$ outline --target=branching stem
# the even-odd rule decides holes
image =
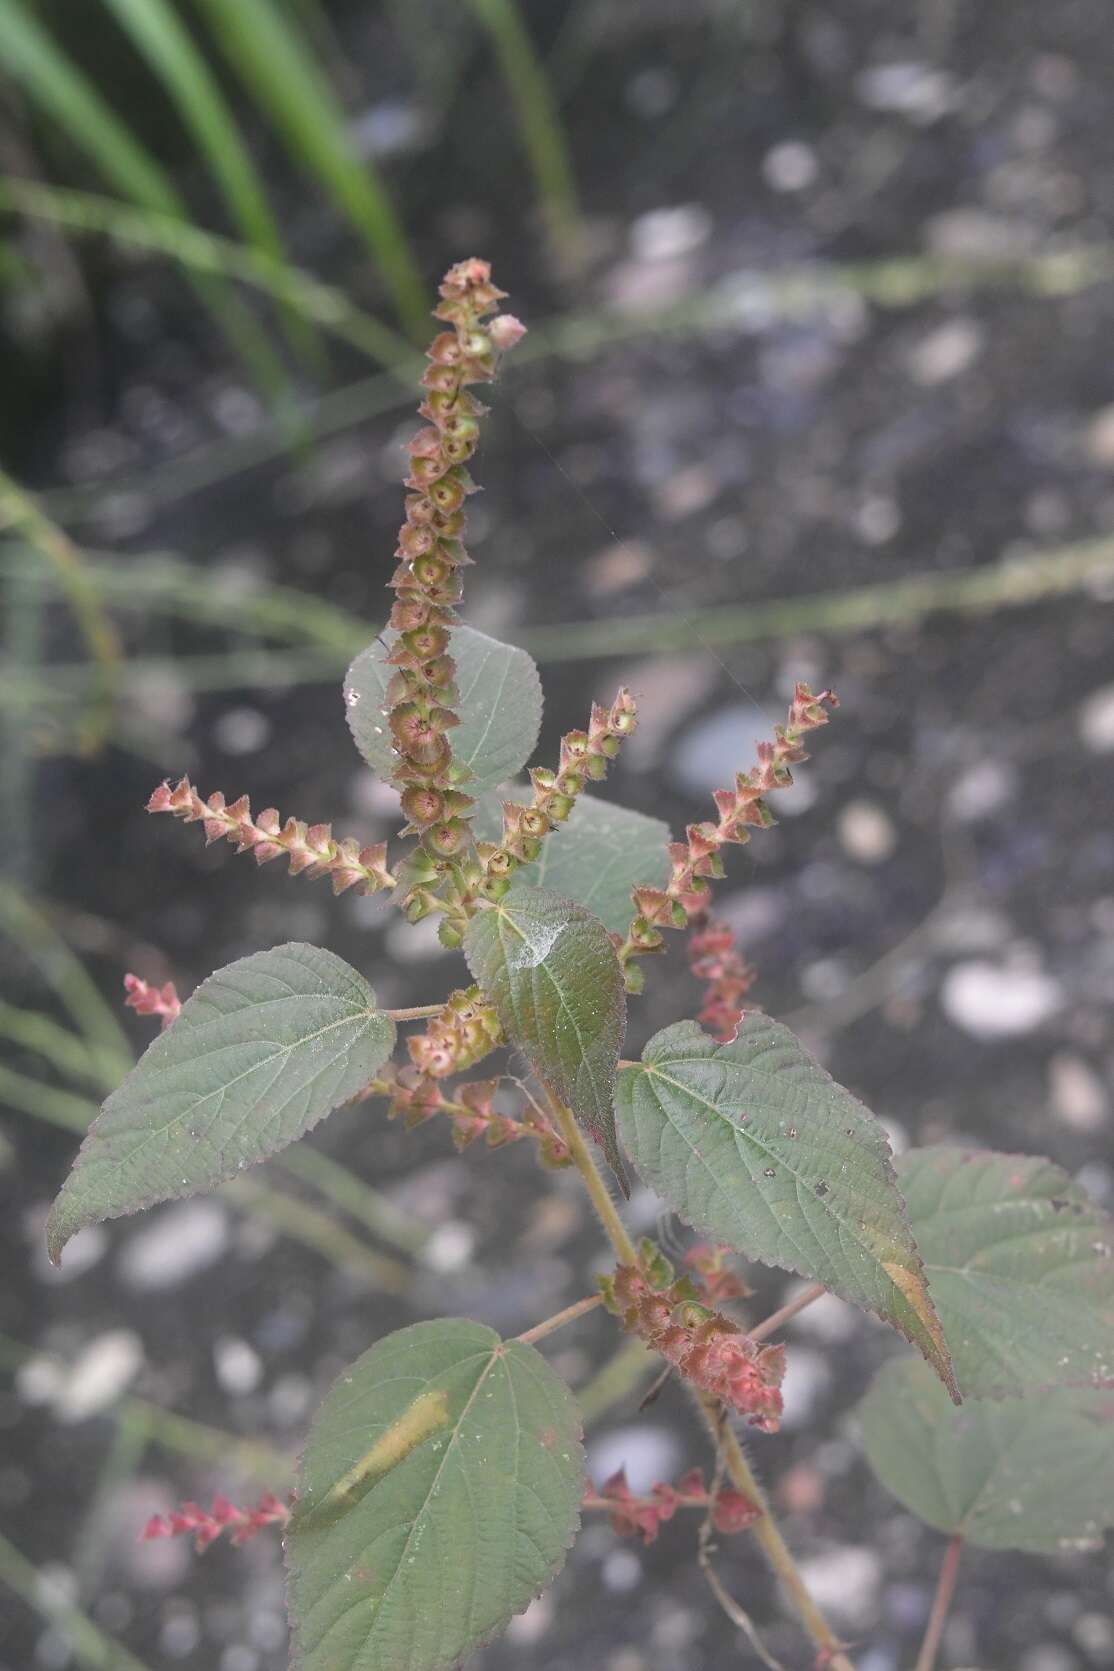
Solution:
[[[713,1399],[698,1394],[700,1406],[717,1448],[721,1447],[725,1465],[734,1485],[760,1509],[760,1517],[749,1527],[815,1646],[826,1656],[830,1671],[855,1671],[840,1643],[808,1592],[790,1552],[773,1519],[763,1490],[751,1471],[736,1436],[725,1421],[721,1406]],[[636,1264],[638,1253],[617,1211],[606,1184],[569,1109],[547,1089],[548,1103],[607,1235],[621,1263]]]
[[[799,1295],[751,1329],[747,1331],[752,1340],[761,1340],[777,1332],[793,1317],[811,1305],[825,1294],[826,1290],[822,1284],[814,1284],[802,1291]]]
[[[404,1008],[390,1009],[385,1012],[390,1018],[397,1022],[426,1019],[440,1014],[444,1006],[443,1002]]]
[[[954,1595],[964,1540],[957,1533],[949,1542],[942,1563],[924,1639],[916,1663],[915,1671],[934,1671],[941,1638]]]
[[[602,1304],[602,1295],[596,1294],[585,1298],[569,1306],[516,1337],[520,1343],[531,1344],[547,1336],[569,1323],[586,1314]]]

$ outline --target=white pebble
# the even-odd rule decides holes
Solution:
[[[1029,1033],[1059,1010],[1063,1002],[1063,994],[1058,982],[1040,970],[1019,965],[997,964],[982,960],[972,960],[954,965],[946,976],[941,989],[941,1005],[950,1020],[971,1035],[980,1038],[1012,1037]]]
[[[850,803],[843,808],[837,819],[837,833],[844,850],[857,862],[868,865],[883,863],[893,855],[897,844],[897,832],[887,813],[875,803],[859,800]]]
[[[1107,1093],[1100,1078],[1082,1058],[1070,1052],[1060,1052],[1053,1056],[1049,1065],[1049,1095],[1054,1113],[1064,1124],[1079,1132],[1095,1132],[1105,1125],[1109,1109]]]
[[[815,152],[807,145],[799,141],[785,141],[773,147],[763,159],[762,168],[765,179],[772,189],[781,192],[794,192],[806,189],[817,181],[819,169]]]
[[[244,1340],[232,1337],[223,1337],[214,1344],[213,1351],[214,1364],[217,1378],[224,1390],[233,1395],[250,1393],[258,1386],[262,1375],[262,1362],[257,1352]]]
[[[62,1422],[73,1423],[82,1421],[114,1405],[138,1373],[144,1362],[144,1351],[138,1336],[127,1330],[114,1330],[101,1335],[88,1344],[71,1368],[53,1400],[55,1414]]]
[[[983,332],[973,320],[960,318],[942,324],[922,338],[909,354],[907,362],[913,379],[921,385],[931,387],[951,380],[970,367],[979,355],[983,342]]]
[[[422,1251],[423,1262],[432,1270],[443,1274],[462,1269],[470,1261],[475,1245],[475,1233],[469,1225],[461,1221],[449,1221],[439,1225],[430,1236]]]
[[[1017,781],[1017,770],[1008,763],[997,760],[985,760],[976,763],[959,776],[950,789],[947,799],[948,810],[961,822],[971,822],[986,817],[1009,803],[1016,793]]]
[[[820,1402],[831,1383],[832,1371],[827,1357],[819,1351],[803,1346],[794,1346],[786,1357],[786,1370],[781,1390],[784,1403],[781,1426],[789,1432],[803,1427],[813,1418]]]
[[[876,1617],[876,1602],[882,1574],[880,1559],[871,1549],[855,1546],[845,1546],[800,1562],[800,1573],[806,1587],[822,1612],[831,1613],[844,1624],[855,1629],[862,1629],[870,1625]]]
[[[160,1290],[176,1287],[221,1259],[226,1252],[229,1236],[227,1216],[223,1208],[214,1201],[190,1201],[165,1209],[149,1224],[129,1236],[120,1251],[118,1261],[121,1278],[127,1286],[140,1291]]]
[[[1105,753],[1114,751],[1114,684],[1095,690],[1081,705],[1078,718],[1080,735],[1085,745],[1095,753]]]
[[[687,204],[669,208],[662,208],[647,212],[636,219],[630,229],[630,244],[636,259],[649,262],[668,260],[687,254],[707,242],[712,230],[712,220],[707,210],[699,204]]]

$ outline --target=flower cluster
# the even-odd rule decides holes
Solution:
[[[740,955],[736,947],[733,932],[726,924],[711,921],[690,935],[688,946],[689,965],[693,974],[706,984],[704,1003],[697,1019],[720,1043],[732,1040],[744,1011],[742,1000],[756,981],[757,973]]]
[[[760,743],[758,765],[737,776],[734,789],[713,792],[719,820],[688,825],[685,841],[669,845],[672,873],[665,888],[637,887],[631,892],[636,911],[625,940],[615,941],[629,991],[640,991],[643,977],[631,960],[663,947],[663,927],[685,928],[691,916],[706,909],[709,880],[723,877],[722,846],[748,842],[752,828],[768,828],[776,821],[763,798],[772,791],[792,786],[791,766],[808,758],[801,741],[804,735],[828,722],[825,705],[838,706],[835,694],[826,690],[814,696],[807,685],[797,683],[785,725],[776,727],[773,742]]]
[[[718,1532],[729,1535],[742,1531],[760,1517],[762,1510],[734,1488],[721,1488],[713,1499],[709,1496],[702,1471],[697,1468],[686,1473],[674,1487],[664,1482],[656,1483],[647,1495],[638,1496],[631,1492],[624,1470],[620,1469],[605,1482],[598,1492],[589,1483],[582,1502],[584,1509],[602,1509],[608,1513],[612,1529],[620,1536],[638,1535],[648,1545],[656,1540],[661,1524],[671,1519],[679,1509],[710,1509],[713,1525]]]
[[[435,866],[462,850],[468,839],[467,815],[474,802],[459,786],[463,775],[455,766],[448,732],[458,724],[455,662],[447,651],[462,589],[461,569],[471,561],[462,542],[465,497],[474,490],[466,465],[476,448],[483,407],[467,390],[467,385],[492,380],[501,355],[522,337],[525,329],[509,314],[487,320],[505,294],[492,285],[488,263],[473,258],[451,268],[441,286],[435,316],[452,328],[436,337],[427,355],[431,362],[422,379],[426,393],[419,411],[428,424],[411,439],[406,514],[397,549],[398,565],[389,584],[397,594],[389,622],[397,634],[389,659],[394,671],[386,693],[386,714],[396,758],[392,776],[402,791],[402,808]]]
[[[236,846],[237,853],[250,851],[259,865],[286,855],[292,874],[304,873],[312,880],[329,874],[335,895],[355,886],[364,894],[395,887],[397,881],[386,865],[386,845],[381,843],[361,848],[355,838],[335,841],[329,824],[309,825],[292,817],[283,822],[276,808],[267,808],[253,820],[248,796],[243,796],[230,806],[219,791],[205,800],[185,776],[172,788],[166,781],[155,790],[146,806],[153,813],[168,812],[186,822],[202,822],[207,845],[226,838]]]
[[[230,1541],[237,1546],[247,1542],[265,1527],[273,1525],[286,1526],[290,1520],[291,1508],[272,1493],[265,1493],[252,1509],[240,1508],[222,1495],[214,1497],[211,1509],[208,1513],[192,1502],[187,1502],[166,1517],[155,1515],[149,1519],[141,1535],[141,1540],[152,1540],[192,1534],[199,1554],[226,1532],[230,1533]]]
[[[699,1243],[686,1253],[684,1261],[696,1274],[704,1296],[718,1304],[748,1297],[752,1291],[741,1277],[727,1263],[732,1256],[732,1250],[721,1244]]]
[[[625,687],[618,692],[609,710],[593,702],[588,730],[569,731],[561,740],[558,769],[534,768],[530,773],[533,792],[531,805],[510,801],[503,804],[503,824],[500,844],[477,843],[477,852],[487,875],[484,890],[488,897],[498,898],[509,888],[509,878],[520,865],[532,862],[538,855],[544,836],[569,817],[576,800],[587,782],[603,780],[624,739],[637,727],[636,703]]]
[[[430,1019],[422,1032],[409,1036],[407,1046],[412,1062],[425,1075],[434,1079],[443,1079],[473,1066],[503,1041],[502,1029],[493,1005],[486,1001],[477,986],[452,992],[438,1015]]]
[[[656,1248],[644,1241],[638,1265],[620,1264],[610,1276],[599,1279],[606,1306],[620,1318],[625,1331],[638,1335],[691,1382],[765,1432],[777,1431],[783,1404],[779,1388],[786,1368],[782,1347],[758,1347],[732,1320],[702,1303],[701,1290],[687,1277],[674,1280],[672,1267]]]
[[[159,1016],[161,1029],[165,1030],[178,1015],[182,1006],[173,982],[167,982],[160,989],[132,973],[126,973],[124,977],[125,1005],[140,1014]]]
[[[530,1136],[539,1143],[540,1157],[546,1166],[557,1169],[570,1165],[571,1157],[566,1143],[531,1104],[517,1117],[504,1114],[493,1106],[501,1082],[497,1079],[469,1082],[447,1094],[440,1083],[413,1066],[398,1067],[390,1063],[366,1089],[365,1095],[382,1095],[388,1098],[388,1113],[391,1118],[401,1117],[410,1129],[439,1114],[450,1117],[454,1142],[460,1151],[482,1137],[492,1149]]]

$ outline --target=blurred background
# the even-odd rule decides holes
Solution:
[[[843,703],[768,833],[737,855],[719,904],[761,977],[754,994],[887,1122],[896,1146],[946,1137],[1051,1155],[1110,1206],[1114,967],[1114,286],[1114,135],[1108,10],[1094,0],[978,5],[942,0],[0,0],[0,597],[0,973],[0,1238],[0,1669],[280,1671],[287,1647],[277,1538],[196,1558],[186,1542],[136,1544],[143,1520],[182,1499],[285,1489],[312,1409],[338,1369],[380,1334],[420,1317],[461,1311],[514,1333],[584,1292],[602,1250],[574,1178],[541,1173],[525,1147],[457,1156],[438,1122],[407,1135],[371,1103],[338,1112],[295,1152],[218,1194],[82,1233],[54,1273],[42,1249],[45,1212],[95,1106],[151,1033],[121,1005],[124,971],[189,990],[214,967],[287,938],[327,944],[369,974],[386,1004],[427,1002],[465,979],[463,962],[384,907],[255,866],[142,809],[156,782],[177,776],[372,840],[396,828],[393,796],[358,760],[344,725],[341,676],[383,621],[420,347],[437,279],[452,260],[484,254],[531,332],[494,389],[470,520],[469,620],[537,655],[548,693],[540,760],[622,682],[638,695],[642,723],[604,792],[682,827],[781,717],[795,677],[836,687]],[[865,1470],[850,1412],[892,1340],[840,1302],[823,1301],[793,1323],[784,1431],[750,1444],[810,1583],[869,1671],[898,1671],[914,1657],[944,1540],[908,1518]],[[757,1660],[704,1586],[683,1516],[648,1551],[590,1524],[557,1585],[475,1663],[494,1670],[699,1671]],[[946,1642],[946,1665],[1072,1671],[1114,1665],[1114,1589],[1104,1557],[970,1554]],[[646,1367],[593,1317],[555,1340],[552,1359],[581,1392],[595,1479],[624,1462],[637,1489],[703,1458],[682,1398],[672,1389],[638,1418]],[[742,1537],[721,1555],[721,1573],[788,1666],[810,1661]],[[700,1002],[677,944],[633,1014],[630,1046]],[[756,1272],[756,1317],[794,1291],[782,1276]],[[653,1231],[658,1205],[643,1193],[632,1218]]]

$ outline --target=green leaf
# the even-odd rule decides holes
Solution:
[[[1061,1169],[1038,1157],[967,1151],[955,1146],[942,1145],[908,1152],[898,1161],[898,1175],[933,1296],[962,1389],[975,1397],[1006,1395],[1033,1388],[1114,1380],[1114,1224]]]
[[[454,705],[462,723],[450,733],[455,761],[472,772],[465,785],[471,795],[494,787],[514,776],[526,764],[536,744],[542,710],[542,691],[535,663],[525,651],[502,643],[466,626],[457,626],[451,633],[450,651],[457,665],[458,702]],[[387,686],[393,672],[386,658],[397,634],[387,630],[353,661],[345,682],[344,693],[348,723],[359,752],[369,765],[389,780],[395,761],[383,712]]]
[[[56,1264],[67,1241],[82,1227],[219,1185],[301,1137],[334,1107],[355,1095],[389,1056],[396,1036],[393,1020],[376,1010],[374,993],[359,974],[331,952],[295,942],[239,960],[208,978],[189,999],[172,1025],[153,1042],[93,1123],[47,1221],[49,1255]]]
[[[956,1411],[926,1367],[914,1359],[890,1361],[879,1373],[858,1409],[869,1463],[885,1487],[927,1524],[984,1548],[1049,1553],[1101,1547],[1103,1530],[1114,1525],[1114,1401],[1109,1391],[1061,1387],[1036,1398],[968,1401]]]
[[[489,1327],[462,1320],[439,1320],[405,1327],[374,1346],[344,1372],[322,1405],[303,1458],[299,1496],[288,1536],[289,1602],[294,1628],[293,1667],[300,1671],[428,1671],[454,1666],[500,1630],[558,1573],[577,1530],[584,1478],[579,1419],[569,1391],[532,1345],[503,1341]]]
[[[623,807],[580,795],[568,820],[543,839],[539,860],[515,873],[511,889],[512,895],[531,885],[543,886],[590,909],[610,932],[624,933],[634,915],[630,889],[639,884],[663,888],[671,869],[666,848],[672,837],[666,823]],[[481,807],[475,822],[477,834],[497,841],[501,831],[501,802],[491,795]],[[530,790],[511,790],[509,798],[530,800]]]
[[[762,1014],[747,1014],[732,1042],[718,1045],[693,1021],[678,1023],[654,1036],[640,1061],[619,1074],[616,1102],[621,1140],[641,1175],[686,1221],[750,1258],[798,1272],[889,1321],[924,1353],[954,1397],[958,1397],[953,1371],[896,1181],[886,1133],[869,1111],[807,1055],[790,1031]]]
[[[625,1194],[630,1191],[616,1141],[612,1095],[625,1022],[625,994],[616,951],[603,924],[580,905],[545,890],[528,888],[475,915],[465,932],[464,949],[471,973],[495,1006],[506,1034],[522,1051],[536,1074],[599,1142]]]

